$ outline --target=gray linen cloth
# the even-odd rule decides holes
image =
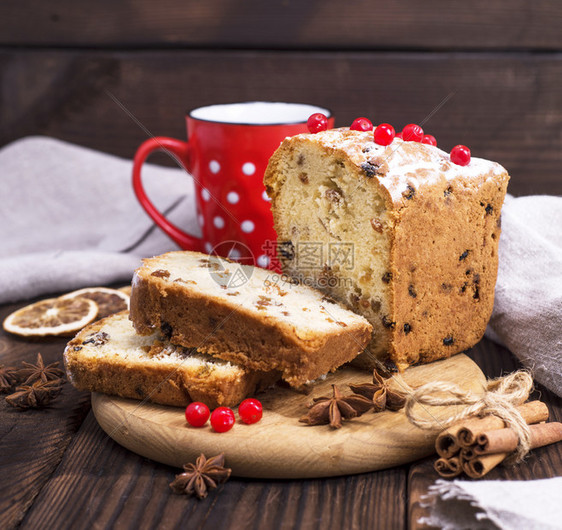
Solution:
[[[553,530],[562,528],[562,503],[560,502],[562,490],[562,477],[541,480],[523,481],[466,481],[456,480],[452,481],[438,480],[429,489],[428,495],[422,498],[422,504],[430,514],[421,518],[418,523],[445,530],[495,530],[499,529],[510,530]]]
[[[0,303],[26,299],[40,295],[120,281],[129,281],[141,258],[178,248],[152,222],[137,202],[131,186],[132,162],[45,137],[28,137],[0,149]],[[488,330],[489,337],[504,343],[526,366],[533,369],[537,380],[562,396],[562,198],[548,196],[508,197],[502,212],[502,233],[500,241],[500,261],[494,311]],[[143,172],[143,180],[148,194],[160,209],[169,211],[169,218],[191,233],[199,235],[193,198],[193,183],[184,171],[147,165]]]
[[[116,157],[46,137],[26,137],[0,149],[0,304],[73,289],[130,280],[134,269],[141,264],[140,258],[176,249],[176,245],[156,227],[137,201],[131,183],[132,161]],[[168,212],[168,218],[192,233],[200,235],[193,202],[193,182],[183,169],[166,168],[146,164],[142,174],[146,192],[160,210]]]
[[[544,196],[531,196],[516,198],[507,195],[502,212],[502,229],[499,248],[499,267],[495,295],[494,311],[486,335],[502,343],[517,356],[524,366],[532,370],[536,380],[562,397],[562,197]]]

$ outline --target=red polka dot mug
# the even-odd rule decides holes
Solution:
[[[270,157],[285,137],[307,132],[307,119],[312,113],[320,112],[329,117],[329,127],[334,127],[334,119],[327,109],[305,104],[272,102],[246,102],[242,103],[212,105],[193,110],[186,116],[188,141],[164,137],[157,137],[146,140],[138,149],[134,159],[133,172],[133,187],[141,205],[160,228],[183,249],[203,251],[245,261],[249,258],[257,265],[266,268],[271,264],[271,251],[276,239],[270,205],[263,183],[263,176]],[[184,231],[166,219],[146,195],[141,180],[141,166],[154,150],[165,150],[172,154],[193,177],[196,194],[195,208],[203,236],[199,238]]]

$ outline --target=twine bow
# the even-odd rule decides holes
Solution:
[[[472,416],[495,415],[504,421],[507,426],[514,430],[519,439],[518,446],[511,460],[515,463],[521,461],[530,449],[530,430],[527,424],[516,407],[527,400],[533,387],[532,375],[523,369],[503,377],[488,381],[484,395],[475,395],[469,391],[465,391],[454,384],[443,382],[430,382],[412,390],[402,379],[401,383],[409,389],[405,407],[405,414],[411,423],[422,429],[431,430],[443,430],[453,424]],[[467,405],[462,411],[445,419],[435,418],[425,406],[447,406],[449,405]]]

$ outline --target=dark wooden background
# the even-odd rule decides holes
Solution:
[[[555,0],[478,0],[464,3],[447,0],[389,0],[385,2],[322,0],[161,0],[99,0],[94,3],[64,0],[3,0],[0,4],[0,146],[25,135],[45,134],[130,158],[138,144],[150,134],[185,137],[184,111],[204,104],[249,100],[303,101],[330,107],[335,113],[338,126],[349,125],[354,118],[364,114],[375,122],[387,121],[399,128],[410,122],[424,122],[425,129],[436,136],[444,150],[462,142],[470,147],[474,155],[502,162],[512,176],[510,191],[515,195],[542,193],[562,195],[562,3]]]

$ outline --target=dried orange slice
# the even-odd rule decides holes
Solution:
[[[102,287],[92,287],[78,290],[67,294],[60,297],[60,299],[69,299],[78,297],[93,300],[98,306],[98,313],[97,318],[100,319],[115,313],[128,309],[129,301],[129,296],[121,291],[114,289]]]
[[[10,314],[3,322],[3,328],[10,333],[28,337],[38,337],[50,335],[71,335],[95,319],[98,312],[98,306],[94,301],[83,298],[71,298],[67,299],[55,298],[41,301],[24,307]]]

